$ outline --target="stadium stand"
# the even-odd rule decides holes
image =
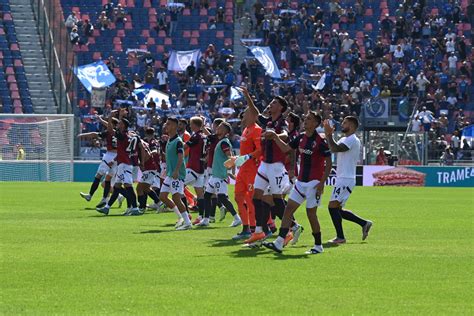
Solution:
[[[323,1],[244,1],[244,8],[237,10],[235,2],[226,0],[196,1],[182,1],[183,9],[175,1],[155,0],[60,0],[64,21],[72,20],[69,30],[77,26],[77,36],[73,41],[78,66],[104,59],[119,81],[109,90],[107,106],[103,109],[90,107],[90,94],[78,83],[76,95],[83,131],[95,131],[100,128],[92,115],[107,113],[116,99],[130,99],[134,81],[153,84],[157,88],[156,73],[161,66],[166,67],[170,51],[199,49],[204,53],[193,80],[188,80],[185,73],[169,73],[167,91],[171,98],[171,106],[194,111],[203,109],[210,114],[210,118],[223,116],[236,120],[244,104],[229,100],[229,91],[221,86],[247,84],[262,109],[274,94],[285,95],[293,105],[292,110],[300,115],[311,109],[318,110],[337,125],[346,114],[359,115],[364,104],[374,95],[384,95],[397,104],[403,97],[409,98],[411,106],[418,106],[420,114],[410,123],[429,133],[430,143],[439,148],[446,147],[454,130],[459,132],[474,118],[474,94],[472,66],[472,5],[468,0],[386,1],[339,0]],[[4,7],[0,37],[1,52],[0,59],[1,96],[4,112],[31,111],[27,82],[22,78],[21,55],[15,42],[11,16],[8,12],[9,0],[0,0]],[[282,73],[282,81],[271,81],[249,52],[241,48],[239,35],[244,27],[243,12],[248,12],[252,21],[249,38],[262,38],[261,44],[270,47]],[[316,92],[314,86],[325,73],[325,87]],[[151,71],[146,64],[145,59],[151,59]],[[150,113],[147,122],[157,122]],[[398,115],[398,109],[392,108],[392,115]],[[231,108],[231,112],[222,112],[223,108]],[[139,113],[132,113],[134,122]],[[137,50],[151,55],[137,54]]]
[[[22,113],[32,113],[33,109],[24,68],[21,51],[19,46],[11,13],[10,4],[10,0],[0,0],[0,90],[0,98],[2,102],[0,112],[21,114]]]

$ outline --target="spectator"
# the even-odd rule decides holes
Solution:
[[[440,158],[441,165],[444,166],[452,166],[454,163],[455,157],[450,147],[448,146],[445,150]]]
[[[384,147],[381,147],[378,152],[377,156],[376,157],[376,165],[387,165],[387,158],[385,154],[385,150]]]
[[[126,14],[124,9],[120,3],[119,3],[115,9],[114,8],[114,13],[115,23],[123,23],[127,22]]]
[[[190,65],[186,68],[186,75],[189,79],[189,84],[193,84],[195,79],[196,69],[195,64],[194,66],[194,61],[191,61]]]
[[[83,26],[82,26],[84,34],[87,37],[92,37],[93,35],[94,27],[90,22],[88,19],[85,19]]]
[[[455,54],[456,53],[452,52],[448,59],[448,63],[449,73],[451,76],[455,76],[457,72],[457,63],[458,59]]]
[[[224,23],[225,17],[225,12],[223,7],[219,7],[217,10],[216,15],[216,22],[219,23]]]
[[[166,93],[168,92],[167,85],[168,75],[164,68],[165,67],[160,67],[158,72],[156,76],[156,78],[158,82],[158,89]]]
[[[79,20],[76,16],[76,12],[74,11],[72,11],[70,15],[67,18],[65,22],[65,26],[69,29],[71,29],[78,25]]]
[[[249,13],[247,11],[244,16],[240,18],[240,24],[241,26],[243,31],[242,38],[249,38],[253,23]]]
[[[102,11],[98,19],[97,23],[102,31],[103,31],[108,28],[110,24],[110,20],[106,14],[106,11]]]
[[[430,84],[430,82],[426,77],[423,71],[421,71],[416,80],[416,83],[418,91],[418,96],[419,98],[423,98],[425,97],[426,87],[427,84]]]
[[[460,140],[459,135],[459,131],[455,130],[451,138],[450,145],[450,149],[451,147],[456,161],[457,158],[458,160],[458,155],[460,148],[461,143]]]
[[[170,19],[170,25],[169,36],[172,36],[176,30],[177,29],[178,21],[178,16],[181,10],[181,7],[173,6],[171,7],[169,7]]]
[[[470,160],[472,156],[471,152],[471,148],[469,144],[467,139],[465,137],[463,140],[462,151],[462,155],[461,159],[466,160]]]
[[[73,27],[70,33],[70,36],[69,36],[71,44],[76,45],[82,45],[82,42],[78,33],[77,26]]]

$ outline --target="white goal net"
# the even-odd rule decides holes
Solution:
[[[73,181],[74,121],[74,115],[28,115],[0,114],[0,181],[58,181],[62,182]]]

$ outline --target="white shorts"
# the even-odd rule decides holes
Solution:
[[[262,162],[259,167],[257,172],[257,176],[255,177],[254,188],[264,191],[264,193],[269,186],[269,193],[272,194],[283,194],[283,193],[289,184],[289,179],[288,174],[283,163],[268,163]]]
[[[159,173],[157,173],[151,186],[152,188],[156,188],[160,189],[161,187],[162,182],[162,178],[157,174]]]
[[[151,185],[155,182],[155,178],[157,177],[157,172],[153,170],[145,170],[147,171],[142,171],[142,173],[141,178],[139,182],[141,183],[145,183]]]
[[[297,177],[293,177],[292,179],[289,179],[289,182],[284,191],[283,194],[286,195],[290,194],[295,185],[296,181],[297,181]]]
[[[139,166],[133,166],[132,169],[132,176],[133,182],[137,182],[139,177],[137,176],[139,176],[139,172],[140,170]]]
[[[336,180],[332,193],[330,201],[339,201],[341,204],[341,206],[344,206],[349,198],[355,185],[355,179],[336,178]]]
[[[189,185],[197,188],[201,188],[204,187],[205,183],[204,174],[200,174],[191,169],[187,168],[186,171],[186,175],[185,182],[184,180],[185,185]]]
[[[223,194],[227,195],[228,191],[228,183],[227,179],[222,179],[212,176],[211,176],[206,186],[206,192],[214,194]]]
[[[116,170],[117,164],[115,159],[117,154],[114,152],[106,152],[104,155],[100,164],[97,171],[97,174],[102,175],[107,175],[114,176],[116,172]]]
[[[166,177],[166,164],[167,163],[164,162],[160,163],[160,167],[161,171],[160,176],[161,179],[165,179]]]
[[[176,179],[176,180],[172,178],[167,176],[162,184],[161,188],[161,192],[167,193],[171,193],[172,195],[177,194],[183,195],[184,193],[184,181],[179,179]]]
[[[297,180],[294,187],[291,192],[289,198],[290,199],[301,205],[306,198],[306,207],[307,209],[316,207],[320,206],[320,197],[315,196],[317,191],[315,187],[319,184],[319,180],[315,180],[308,182],[302,182]]]
[[[211,176],[211,173],[212,169],[208,167],[205,169],[204,176],[204,186],[207,186],[207,184]]]
[[[132,175],[133,169],[132,165],[122,163],[120,164],[119,164],[117,168],[117,172],[114,178],[114,183],[117,184],[128,184],[132,185],[133,183],[133,177]]]

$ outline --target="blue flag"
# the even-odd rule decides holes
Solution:
[[[191,64],[191,61],[193,61],[196,68],[198,67],[198,61],[200,57],[201,53],[199,49],[189,51],[172,51],[168,63],[168,70],[173,71],[185,71],[187,67]]]
[[[281,79],[281,75],[270,48],[265,46],[251,46],[249,48],[252,53],[255,57],[262,65],[265,68],[266,72],[270,77],[275,78]]]
[[[231,87],[231,92],[230,99],[233,101],[239,100],[243,98],[243,96],[242,92],[238,89],[234,88],[236,87]]]
[[[404,97],[406,98],[401,98],[398,103],[398,107],[399,117],[400,122],[405,122],[409,121],[409,103],[408,98]]]
[[[93,88],[100,88],[107,87],[114,83],[116,80],[115,76],[111,73],[106,64],[102,60],[97,62],[81,66],[74,69],[74,72],[78,78],[87,90],[91,93]]]

